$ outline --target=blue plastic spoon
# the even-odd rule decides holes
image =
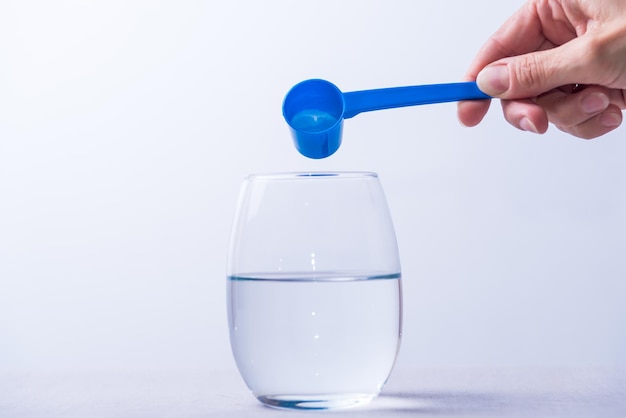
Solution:
[[[409,106],[466,100],[487,99],[492,98],[479,90],[475,82],[467,82],[388,88],[342,93],[338,87],[327,81],[319,79],[311,79],[296,84],[286,95],[283,105],[283,115],[290,127],[295,146],[300,153],[308,158],[319,159],[330,156],[339,148],[341,141],[343,120],[350,118],[362,112]]]

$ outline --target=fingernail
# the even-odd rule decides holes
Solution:
[[[509,86],[509,75],[507,66],[503,64],[490,66],[484,68],[478,75],[476,80],[479,87],[482,91],[489,95],[496,96],[508,90]]]
[[[519,125],[522,130],[535,133],[539,133],[539,132],[535,125],[527,118],[522,118],[519,124]]]
[[[609,104],[609,98],[603,93],[596,92],[587,95],[581,99],[581,107],[585,113],[590,114],[597,113],[607,108]]]
[[[622,121],[622,118],[620,114],[612,113],[605,113],[600,116],[600,121],[602,125],[608,128],[612,128],[616,127],[620,125]]]

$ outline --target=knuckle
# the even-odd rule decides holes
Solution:
[[[513,77],[512,77],[515,88],[524,91],[532,90],[537,88],[537,86],[542,86],[547,77],[545,66],[541,65],[536,54],[527,54],[519,60],[518,65],[514,66]]]

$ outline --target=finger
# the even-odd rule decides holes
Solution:
[[[534,97],[563,85],[580,83],[593,84],[592,79],[594,73],[589,67],[581,64],[590,61],[584,58],[590,54],[582,38],[578,38],[559,47],[500,60],[484,68],[477,76],[477,82],[480,89],[491,96],[510,99]]]
[[[522,54],[533,51],[550,49],[557,45],[568,41],[576,36],[574,29],[561,23],[552,24],[548,30],[542,27],[541,21],[546,21],[545,16],[542,20],[538,18],[538,8],[532,7],[529,1],[506,21],[488,40],[482,47],[477,54],[464,77],[466,81],[475,81],[479,71],[489,64],[502,58]],[[483,119],[489,108],[489,102],[459,102],[457,110],[458,119],[464,126],[475,126]],[[520,36],[521,32],[525,36]],[[555,14],[551,13],[551,17]]]
[[[478,100],[474,101],[466,101],[458,102],[457,107],[457,115],[459,120],[464,126],[471,127],[478,125],[487,113],[491,102],[490,100]]]
[[[545,2],[538,4],[527,2],[500,27],[487,41],[481,48],[470,66],[466,75],[468,80],[475,80],[478,74],[485,66],[503,58],[521,55],[536,51],[549,49],[567,43],[577,36],[576,31],[560,8]]]
[[[522,130],[530,132],[542,134],[546,132],[548,128],[548,118],[547,114],[543,108],[532,100],[528,99],[520,100],[501,100],[502,108],[505,118],[510,124]]]
[[[539,105],[544,108],[551,123],[562,128],[566,128],[579,125],[601,113],[607,109],[610,103],[609,93],[610,89],[605,88],[598,86],[592,86],[575,94],[568,94],[558,89],[552,91],[544,95],[539,96],[535,101]]]
[[[623,118],[622,111],[617,105],[610,104],[607,109],[597,115],[592,117],[577,125],[569,126],[561,126],[557,125],[557,128],[574,136],[584,139],[592,139],[603,135],[613,130],[621,125]]]

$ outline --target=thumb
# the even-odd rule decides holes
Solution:
[[[492,96],[505,99],[518,99],[534,97],[555,88],[569,84],[584,83],[590,72],[585,70],[580,61],[582,56],[577,51],[578,38],[570,42],[555,48],[502,59],[486,66],[477,76],[476,80],[480,90]]]

